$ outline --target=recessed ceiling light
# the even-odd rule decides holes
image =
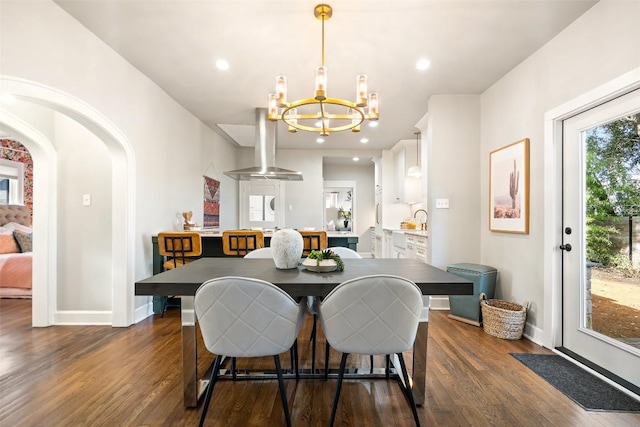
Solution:
[[[369,139],[367,138],[363,138],[359,141],[364,144],[369,142]]]
[[[427,59],[425,59],[423,58],[418,61],[415,68],[421,71],[427,70],[431,66],[431,62]]]
[[[317,138],[316,141],[318,143],[323,143],[325,140],[322,138]]]
[[[220,70],[228,70],[229,68],[230,67],[228,62],[224,59],[217,59],[215,65],[216,63],[216,68]]]
[[[359,157],[353,157],[353,161],[359,161],[360,160]]]
[[[369,127],[377,127],[378,125],[378,121],[370,121],[369,123]]]
[[[2,94],[0,97],[0,102],[4,104],[12,104],[14,103],[16,99],[15,96],[14,96],[10,94]]]

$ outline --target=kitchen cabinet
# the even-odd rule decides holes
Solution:
[[[375,227],[370,227],[370,232],[371,240],[370,245],[371,257],[374,258],[375,258],[376,248],[376,234]]]
[[[426,232],[407,230],[393,230],[391,233],[391,242],[390,246],[393,253],[389,256],[396,258],[413,258],[425,263],[427,263],[427,244],[428,240]]]
[[[384,233],[384,244],[383,242],[385,252],[384,253],[384,257],[387,258],[392,258],[393,256],[393,239],[392,230],[386,230],[385,228]]]
[[[416,140],[400,140],[391,150],[394,156],[394,202],[399,203],[407,203],[411,204],[421,202],[421,178],[412,177],[406,176],[409,168],[418,164],[418,149]]]
[[[427,236],[420,234],[414,234],[410,232],[406,234],[406,245],[409,250],[410,257],[414,258],[426,263],[427,261]]]
[[[376,246],[374,255],[379,258],[382,257],[388,257],[392,252],[392,248],[389,240],[384,239],[384,230],[388,230],[399,229],[402,221],[411,216],[411,210],[408,204],[394,202],[394,186],[395,178],[394,153],[390,150],[382,150],[381,156],[373,159],[375,174],[375,224]]]
[[[393,188],[395,179],[394,175],[395,171],[394,164],[394,153],[390,150],[382,150],[381,156],[374,159],[375,179],[376,191],[375,196],[376,208],[375,217],[376,221],[375,225],[377,234],[382,235],[384,229],[396,229],[400,227],[400,222],[409,217],[411,214],[409,206],[394,206],[394,192]]]

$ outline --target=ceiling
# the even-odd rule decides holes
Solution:
[[[361,133],[343,132],[331,134],[323,144],[316,143],[317,134],[308,132],[288,133],[281,123],[278,129],[278,147],[313,149],[388,149],[401,139],[414,139],[415,124],[426,114],[428,98],[434,94],[480,94],[557,34],[597,2],[576,0],[507,0],[495,1],[473,0],[337,0],[331,3],[334,15],[325,24],[325,64],[328,68],[328,96],[354,100],[356,74],[368,74],[369,90],[380,92],[380,125],[374,129],[364,125]],[[255,107],[267,107],[267,93],[274,92],[276,75],[288,76],[289,100],[313,97],[314,71],[321,61],[321,22],[314,17],[313,10],[319,0],[200,0],[54,0],[64,9],[212,129],[241,146],[253,146],[254,140]],[[415,64],[421,57],[430,60],[432,66],[425,71],[416,71]],[[227,71],[216,70],[215,61],[225,58],[231,66]],[[368,144],[359,143],[362,137],[369,138]]]

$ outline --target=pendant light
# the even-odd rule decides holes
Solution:
[[[416,146],[417,154],[416,165],[409,168],[407,172],[407,176],[416,178],[420,178],[422,175],[420,164],[420,147],[421,141],[420,137],[422,132],[413,132],[416,136]]]

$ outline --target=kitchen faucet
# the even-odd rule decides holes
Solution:
[[[416,218],[418,213],[422,211],[425,215],[425,221],[423,222],[421,222],[421,230],[426,230],[427,228],[428,213],[427,212],[425,209],[417,209],[414,214],[414,218]]]

